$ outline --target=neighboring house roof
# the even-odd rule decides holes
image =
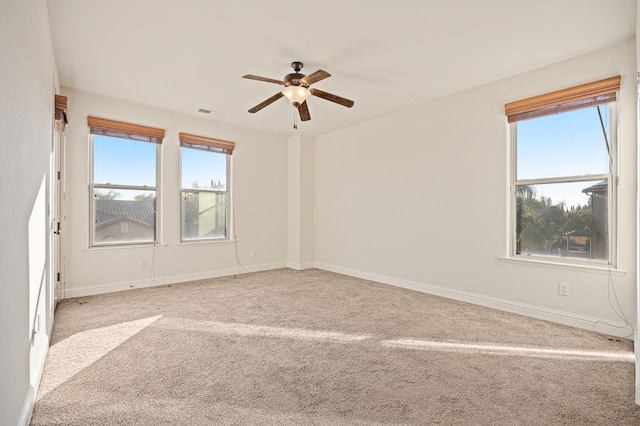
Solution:
[[[124,200],[116,200],[96,199],[96,228],[102,227],[127,220],[128,221],[136,222],[142,225],[154,228],[155,224],[155,203],[150,201]]]
[[[605,192],[608,191],[608,184],[606,180],[601,182],[600,182],[582,190],[582,192],[586,194],[591,193]]]

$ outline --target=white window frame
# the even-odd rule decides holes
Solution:
[[[185,188],[182,179],[183,160],[182,155],[184,149],[200,150],[195,148],[180,146],[180,165],[179,169],[180,181],[180,191],[179,195],[180,203],[180,244],[205,243],[227,241],[231,241],[231,199],[232,195],[231,186],[231,159],[232,155],[223,153],[202,151],[203,153],[219,155],[223,155],[226,157],[225,166],[226,181],[225,190],[220,190],[204,188]],[[185,238],[184,233],[184,223],[185,219],[184,198],[187,193],[195,194],[204,193],[221,194],[225,194],[225,237],[196,238]]]
[[[159,244],[160,238],[160,217],[161,193],[159,185],[161,174],[161,144],[156,144],[156,185],[152,187],[146,185],[142,186],[130,185],[106,184],[94,182],[94,135],[89,133],[89,182],[88,186],[89,210],[89,248],[114,247],[120,246],[151,245]],[[154,241],[130,241],[100,242],[96,241],[95,236],[96,229],[95,224],[95,217],[96,201],[95,193],[95,189],[155,191],[156,197]],[[131,142],[144,143],[151,143],[142,141],[133,141]]]
[[[618,131],[619,101],[603,104],[610,107],[611,119],[609,124],[610,144],[610,164],[609,173],[601,174],[592,174],[573,176],[553,177],[533,179],[517,179],[517,122],[509,123],[510,145],[510,184],[509,188],[510,208],[510,217],[509,226],[510,244],[509,257],[513,259],[538,261],[563,264],[584,265],[608,265],[616,269],[618,262],[618,196],[617,192],[618,166]],[[607,178],[608,188],[607,213],[608,231],[609,259],[590,259],[532,254],[516,254],[517,244],[517,196],[516,187],[522,185],[533,185],[555,183],[567,183],[587,181],[603,180]]]

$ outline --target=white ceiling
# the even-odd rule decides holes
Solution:
[[[246,110],[278,92],[282,86],[240,78],[244,73],[279,79],[291,72],[290,63],[295,60],[304,62],[304,75],[323,68],[333,76],[312,86],[356,101],[351,109],[314,97],[307,101],[312,119],[299,125],[299,133],[316,136],[437,98],[616,44],[635,36],[636,0],[372,0],[368,1],[326,0],[311,3],[280,0],[48,0],[50,23],[58,69],[62,86],[141,104],[284,135],[293,135],[293,108],[284,97],[253,115]],[[207,117],[197,112],[199,107],[215,111]]]

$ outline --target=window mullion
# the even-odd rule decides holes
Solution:
[[[225,190],[219,190],[203,188],[190,188],[192,189],[187,188],[183,188],[181,191],[184,193],[206,193],[221,194],[225,194],[229,191]]]
[[[96,183],[92,185],[96,189],[124,189],[146,191],[157,191],[157,187],[153,186],[139,186],[131,185],[109,184],[100,184]]]
[[[554,183],[566,183],[588,181],[609,179],[610,174],[599,174],[595,175],[584,175],[574,176],[552,177],[548,178],[528,179],[514,180],[514,186],[527,185],[547,184]]]

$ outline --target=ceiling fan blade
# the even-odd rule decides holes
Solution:
[[[302,78],[301,81],[305,83],[306,85],[310,85],[314,83],[327,78],[331,76],[331,74],[323,70],[319,70],[315,72]]]
[[[301,121],[308,121],[311,119],[307,103],[305,100],[303,103],[298,106],[298,110],[300,117]]]
[[[282,92],[278,92],[278,93],[257,105],[247,111],[250,113],[254,113],[260,110],[284,96]]]
[[[284,85],[284,82],[282,80],[278,80],[265,77],[263,77],[252,75],[245,75],[241,77],[243,78],[250,79],[260,81],[268,82],[281,85]]]
[[[344,106],[350,108],[354,105],[354,101],[345,98],[326,92],[314,88],[310,89],[312,95],[325,99],[330,101]]]

